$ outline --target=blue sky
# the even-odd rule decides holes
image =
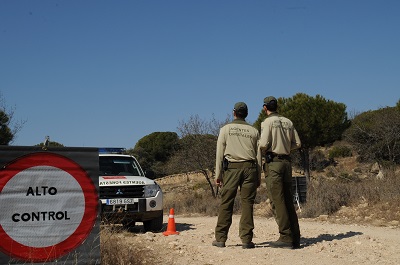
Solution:
[[[299,92],[314,96],[319,94],[330,100],[346,104],[348,113],[355,113],[395,105],[400,98],[400,0],[343,0],[285,1],[187,0],[105,1],[101,0],[69,1],[22,1],[0,0],[0,92],[7,105],[15,108],[14,120],[27,120],[12,145],[34,145],[43,141],[46,135],[65,146],[90,147],[113,146],[132,148],[140,138],[157,131],[176,131],[180,121],[186,121],[192,114],[208,120],[214,116],[223,121],[238,101],[247,102],[249,109],[248,122],[254,122],[260,113],[264,97],[272,95],[278,97],[291,97]]]

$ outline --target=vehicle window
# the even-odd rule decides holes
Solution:
[[[104,176],[109,175],[116,176],[120,175],[131,176],[143,176],[144,174],[141,169],[137,161],[130,157],[123,158],[117,157],[101,157],[100,155],[99,160],[99,165],[100,175]]]

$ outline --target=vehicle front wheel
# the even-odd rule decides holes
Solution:
[[[135,221],[129,221],[123,220],[125,221],[122,221],[123,226],[127,229],[131,229],[135,227],[136,224]]]
[[[143,222],[145,232],[159,232],[162,230],[163,224],[163,215],[160,215],[160,216],[154,219],[146,221]]]

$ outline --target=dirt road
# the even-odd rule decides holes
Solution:
[[[174,264],[217,265],[246,264],[252,265],[261,264],[302,264],[306,265],[317,264],[339,264],[343,265],[348,264],[400,264],[400,228],[332,224],[315,220],[299,219],[302,237],[301,248],[294,250],[269,248],[268,243],[277,239],[277,227],[275,221],[271,218],[255,217],[255,223],[256,227],[254,231],[255,236],[253,241],[256,245],[256,249],[242,249],[240,240],[238,236],[238,229],[239,215],[234,217],[228,240],[225,248],[218,248],[210,245],[214,238],[214,229],[216,222],[216,217],[187,217],[175,215],[175,225],[179,235],[165,236],[161,233],[133,233],[127,236],[127,240],[135,244],[139,244],[146,247],[148,251],[159,257],[160,264]],[[167,215],[164,220],[165,228],[168,222]]]

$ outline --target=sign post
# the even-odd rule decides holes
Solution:
[[[63,262],[63,264],[99,264],[99,240],[98,189],[98,153],[97,148],[60,148],[44,151],[39,147],[10,147],[0,147],[0,232],[0,252],[0,263],[6,262],[10,264],[43,263],[47,264]]]

